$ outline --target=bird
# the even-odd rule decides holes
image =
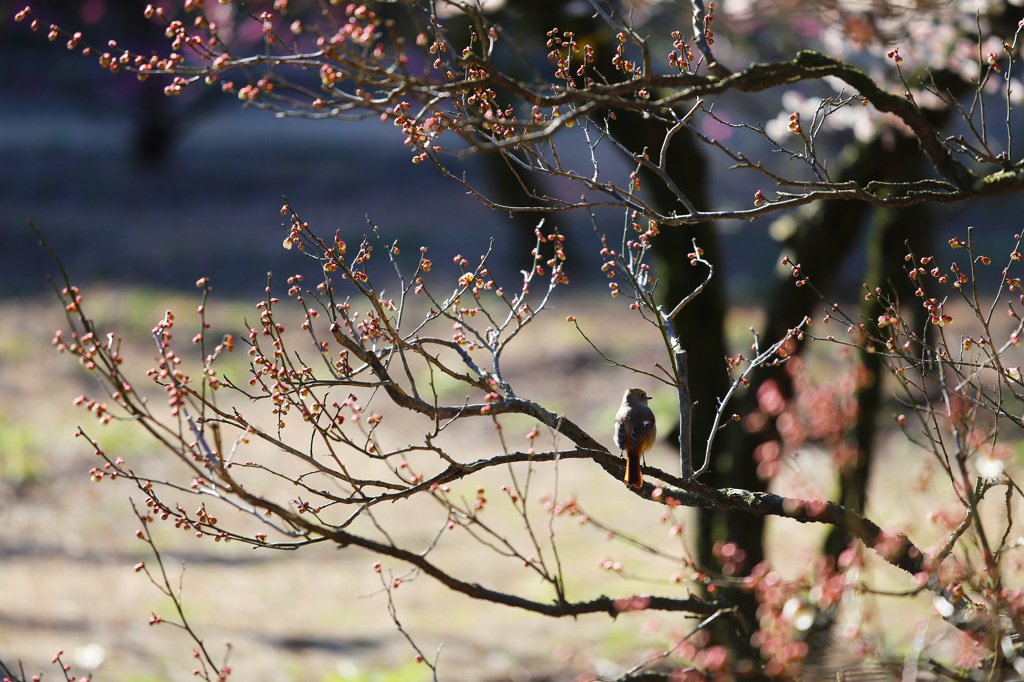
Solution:
[[[642,455],[654,445],[657,433],[655,418],[654,414],[648,405],[649,397],[643,389],[631,388],[625,391],[621,404],[615,418],[614,427],[615,440],[620,450],[625,452],[627,461],[624,481],[629,485],[640,488],[643,483],[640,467]]]

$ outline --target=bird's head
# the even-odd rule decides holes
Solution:
[[[627,400],[639,401],[645,404],[650,400],[650,396],[642,389],[638,388],[630,388],[625,392],[624,399]]]

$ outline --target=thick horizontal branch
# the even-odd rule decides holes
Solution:
[[[708,498],[716,509],[734,509],[758,515],[788,518],[803,523],[822,523],[838,529],[860,540],[865,546],[874,550],[889,563],[913,576],[927,569],[924,564],[925,554],[903,534],[895,536],[887,533],[872,521],[849,509],[832,502],[789,498],[770,493],[731,489],[709,489]]]
[[[679,489],[663,488],[656,500],[665,503],[678,503],[685,506],[717,510],[735,510],[755,515],[787,518],[803,523],[819,523],[832,526],[858,539],[867,547],[873,549],[889,563],[913,575],[926,570],[924,553],[903,534],[894,536],[884,531],[874,522],[847,508],[832,502],[791,498],[765,492],[756,492],[740,489],[712,488],[692,479],[684,479],[645,465],[642,470],[646,478],[661,480]],[[605,469],[617,476],[621,475],[620,458],[610,455],[599,455],[594,458]],[[657,486],[647,483],[635,493],[649,498]]]
[[[805,523],[821,523],[831,525],[849,533],[877,552],[889,563],[913,575],[924,571],[924,554],[907,537],[888,535],[873,522],[835,503],[793,499],[772,494],[733,489],[713,489],[694,481],[684,481],[651,467],[644,467],[644,474],[682,485],[682,490],[664,489],[657,501],[667,504],[671,498],[684,505],[717,509],[732,509],[753,514],[788,518]],[[623,601],[605,596],[586,601],[573,602],[560,599],[549,602],[536,601],[463,580],[431,562],[422,554],[356,534],[343,529],[313,522],[310,517],[278,505],[264,497],[250,493],[231,479],[230,474],[222,470],[230,489],[254,507],[270,511],[311,536],[319,536],[343,546],[354,546],[410,564],[450,589],[472,598],[513,607],[552,617],[576,616],[591,613],[606,613],[614,617],[624,609]],[[622,459],[605,451],[595,452],[570,451],[561,453],[545,453],[535,458],[518,452],[516,456],[501,456],[472,463],[462,472],[450,471],[443,473],[435,480],[453,480],[478,469],[514,461],[580,458],[591,457],[618,479],[622,473]],[[710,615],[722,606],[696,599],[658,596],[643,596],[624,600],[630,603],[635,599],[641,600],[642,608]],[[648,482],[638,494],[649,496],[655,487]]]

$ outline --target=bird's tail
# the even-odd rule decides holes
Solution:
[[[627,484],[638,488],[642,487],[643,481],[640,466],[641,453],[633,451],[626,451],[626,470],[624,479]]]

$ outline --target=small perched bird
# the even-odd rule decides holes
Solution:
[[[629,388],[624,394],[621,405],[615,417],[614,429],[616,443],[620,449],[625,452],[627,460],[625,478],[627,484],[638,488],[642,486],[642,477],[640,466],[642,455],[654,445],[657,432],[654,414],[648,405],[649,397],[641,388]]]

